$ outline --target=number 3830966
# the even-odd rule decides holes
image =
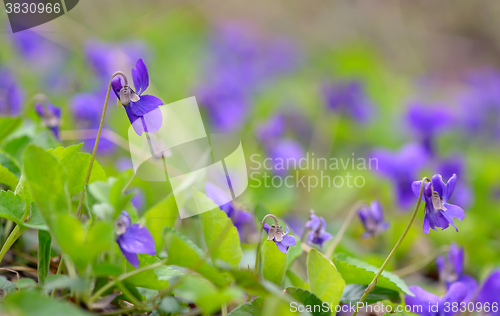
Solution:
[[[48,13],[56,13],[56,14],[61,12],[61,4],[59,3],[20,3],[6,3],[6,12],[9,14],[13,13],[17,14],[21,13],[23,14]]]

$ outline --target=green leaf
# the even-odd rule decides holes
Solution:
[[[299,288],[294,287],[290,287],[285,290],[287,294],[294,298],[294,301],[299,302],[303,304],[306,311],[309,311],[312,315],[317,316],[327,316],[331,314],[330,310],[326,311],[323,311],[322,301],[315,295],[306,290]]]
[[[385,300],[389,300],[395,303],[400,303],[400,293],[397,291],[387,289],[376,286],[370,293],[365,300],[365,304],[370,304]],[[343,294],[341,299],[341,303],[355,305],[360,299],[366,289],[367,285],[359,284],[349,284],[345,286]]]
[[[5,276],[0,276],[0,289],[6,293],[8,294],[14,292],[16,289],[16,285],[8,280]],[[1,293],[3,297],[6,294]]]
[[[262,310],[264,306],[264,299],[259,297],[250,302],[245,303],[236,308],[229,313],[228,316],[251,316],[260,315]]]
[[[38,234],[38,280],[40,284],[43,284],[45,279],[48,275],[50,263],[50,257],[52,237],[51,237],[50,233],[39,229]]]
[[[56,157],[42,149],[33,145],[29,145],[25,151],[24,156],[24,169],[29,186],[34,200],[49,226],[53,221],[56,214],[61,214],[68,213],[71,208],[70,203],[67,186],[67,175],[63,167]]]
[[[362,261],[348,256],[344,254],[338,254],[335,259],[335,264],[347,284],[370,284],[378,271],[380,269]],[[377,286],[380,287],[396,291],[400,291],[410,295],[413,295],[404,281],[397,276],[387,271],[384,271],[377,281]]]
[[[110,277],[108,276],[116,277],[123,273],[123,269],[118,264],[107,262],[99,262],[92,266],[92,271],[94,276],[103,277]]]
[[[322,301],[327,302],[336,306],[339,302],[345,286],[345,282],[333,263],[327,259],[315,249],[311,249],[307,257],[307,271],[309,282],[309,287],[311,292],[319,297]]]
[[[14,158],[9,154],[0,150],[0,165],[4,166],[5,167],[13,174],[18,178],[21,176],[21,167],[15,158]]]
[[[28,219],[29,220],[21,225],[28,228],[29,228],[48,231],[49,230],[44,218],[43,217],[37,206],[33,204],[31,204]]]
[[[19,117],[0,117],[0,141],[1,141],[16,129],[18,128],[22,121],[23,120]]]
[[[300,241],[299,241],[297,246],[293,247],[290,247],[288,251],[287,262],[287,267],[290,267],[293,263],[303,252]],[[296,240],[298,240],[297,237]]]
[[[10,188],[14,188],[17,186],[18,182],[18,178],[6,167],[0,164],[0,183],[2,183],[10,187]]]
[[[27,278],[22,278],[15,282],[15,286],[19,289],[34,287],[38,286],[37,285],[37,284],[33,279]]]
[[[287,260],[287,255],[279,250],[276,244],[272,241],[264,240],[262,244],[261,252],[262,266],[262,272],[265,279],[270,281],[276,284],[281,287],[283,282],[286,270]]]
[[[157,252],[161,251],[163,249],[164,245],[163,231],[165,227],[172,227],[174,224],[178,216],[178,212],[176,203],[173,195],[170,195],[163,199],[151,208],[145,212],[144,216],[145,220],[145,225],[149,231],[152,235],[154,239]]]
[[[87,264],[96,260],[99,253],[110,249],[114,240],[114,228],[112,224],[107,222],[95,222],[86,233],[79,220],[69,215],[61,214],[55,220],[53,232],[59,246],[63,253],[70,255],[76,266],[83,269]]]
[[[79,278],[73,279],[67,275],[61,274],[56,274],[52,275],[46,276],[45,283],[43,286],[44,291],[47,292],[51,291],[55,289],[71,289],[80,292],[84,290],[86,285],[84,280]]]
[[[125,194],[122,192],[125,187],[130,180],[133,174],[132,170],[128,170],[120,174],[118,178],[112,177],[108,178],[106,182],[102,181],[97,181],[89,185],[88,189],[94,199],[101,203],[107,203],[113,206],[114,210],[113,219],[119,216],[119,215],[133,196],[133,194]],[[129,212],[130,217],[134,216]]]
[[[232,223],[231,219],[228,218],[227,214],[219,209],[216,204],[202,193],[196,192],[195,195],[196,203],[202,204],[201,209],[212,209],[199,215],[202,226],[203,234],[208,247],[211,251],[210,255],[215,263],[220,260],[228,264],[233,267],[237,267],[242,257],[242,248],[241,250],[239,235],[237,229]],[[213,244],[218,244],[217,248],[213,249]],[[222,242],[218,239],[222,238]],[[225,236],[220,235],[225,234]]]
[[[68,188],[71,197],[83,190],[83,188],[91,159],[91,155],[87,153],[82,153],[78,152],[84,143],[80,143],[80,144],[67,147],[60,147],[48,150],[51,153],[59,159],[62,165],[66,168],[68,176]],[[97,161],[94,161],[89,183],[97,181],[103,181],[107,178],[104,170]]]
[[[175,288],[174,293],[176,296],[188,301],[192,301],[203,310],[204,313],[211,314],[220,309],[223,303],[229,303],[237,299],[241,300],[244,294],[241,290],[235,287],[217,288],[206,280],[198,276],[193,275],[191,276],[186,276],[179,285]]]
[[[194,270],[209,280],[217,286],[224,287],[228,285],[228,282],[225,277],[214,268],[208,261],[202,250],[184,236],[170,227],[165,227],[165,243],[168,255],[168,264],[182,266]]]
[[[294,287],[303,288],[301,289],[309,290],[309,284],[303,280],[297,275],[289,269],[286,272],[286,276],[287,276],[291,283]]]
[[[14,194],[12,191],[0,191],[0,217],[8,219],[19,225],[23,228],[31,228],[44,230],[48,230],[47,226],[37,207],[33,205],[31,205],[26,223],[21,221],[24,211],[24,206],[25,204],[19,195]]]
[[[23,200],[19,196],[15,194],[11,191],[0,191],[0,217],[5,218],[14,222],[17,224],[22,224],[21,219],[23,217],[25,204]]]
[[[246,270],[229,270],[230,274],[234,277],[236,284],[242,288],[248,293],[254,295],[261,296],[267,296],[269,293],[267,289],[259,282],[259,278],[253,272]]]
[[[169,286],[169,280],[174,277],[182,274],[180,271],[172,269],[172,268],[164,264],[163,266],[148,270],[132,276],[132,277],[127,278],[127,281],[135,286],[156,290],[161,290]],[[138,255],[139,261],[139,268],[140,268],[156,263],[160,261],[157,257],[145,254]],[[127,267],[131,270],[136,269],[127,262]]]
[[[61,315],[84,316],[89,316],[94,314],[89,313],[66,301],[62,301],[54,299],[51,299],[39,292],[35,291],[22,291],[11,295],[8,295],[2,303],[4,309],[7,313],[12,315],[33,316],[46,316]]]

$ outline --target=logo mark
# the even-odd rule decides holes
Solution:
[[[78,4],[79,0],[4,0],[5,7],[13,33],[19,32],[46,23],[59,17],[70,11],[72,9]]]
[[[133,126],[129,127],[128,133],[131,156],[135,175],[140,179],[148,181],[169,181],[182,219],[199,214],[230,202],[245,191],[248,185],[248,177],[245,158],[241,142],[229,135],[221,134],[213,134],[207,135],[195,97],[191,97],[176,102],[160,106],[163,120],[162,126],[156,133],[144,133],[140,136],[135,132]],[[227,197],[216,202],[207,199],[206,190],[215,186]],[[150,115],[156,115],[151,111],[141,119],[143,124],[147,126]]]

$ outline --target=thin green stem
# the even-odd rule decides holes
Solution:
[[[348,214],[346,219],[330,245],[325,255],[329,260],[332,259],[332,255],[333,255],[336,248],[340,242],[359,209],[364,203],[363,201],[358,201],[353,206]]]
[[[121,282],[117,282],[117,285],[118,287],[121,291],[130,301],[132,303],[136,306],[137,306],[142,310],[150,310],[150,308],[134,296],[126,286]]]
[[[85,182],[84,186],[77,209],[77,217],[81,217],[81,210],[83,203],[85,195],[85,187],[88,185],[90,178],[98,146],[101,135],[102,130],[107,109],[109,99],[112,86],[112,81],[116,76],[120,75],[124,80],[124,85],[127,86],[128,84],[127,78],[123,72],[118,71],[113,74],[110,79],[106,96],[100,123],[93,150],[91,159],[87,173]]]
[[[22,228],[17,224],[13,230],[11,232],[9,236],[2,247],[1,251],[0,252],[0,264],[3,259],[5,255],[11,247],[15,242],[21,235],[24,232],[25,228]],[[20,221],[20,222],[24,222],[28,216],[30,212],[31,208],[31,204],[29,208],[25,206],[23,215]]]
[[[425,182],[430,182],[430,178],[424,177],[421,182],[421,186],[419,195],[418,200],[410,220],[402,235],[392,250],[387,257],[370,284],[368,285],[358,303],[363,303],[366,299],[369,294],[374,288],[376,284],[378,279],[385,269],[387,265],[394,255],[396,251],[406,236],[409,231],[418,212],[421,202],[423,192],[424,188]],[[356,316],[358,311],[357,307],[352,316]]]
[[[222,316],[227,316],[228,312],[227,308],[227,304],[228,303],[224,302],[221,307],[221,310]]]
[[[254,269],[254,273],[258,276],[259,268],[260,254],[260,250],[262,242],[262,232],[264,229],[264,222],[265,224],[267,218],[272,217],[275,222],[276,226],[278,226],[278,222],[277,217],[271,214],[267,214],[263,219],[260,224],[260,230],[257,247],[256,250],[256,257]],[[249,294],[247,298],[247,302],[250,302],[251,298],[251,294]]]
[[[64,258],[61,254],[61,256],[58,267],[56,273],[56,275],[58,275],[62,273],[62,271],[64,264]],[[55,296],[56,290],[55,288],[54,288],[51,293],[51,298],[53,298]]]
[[[134,270],[122,275],[115,279],[109,282],[98,290],[94,294],[89,300],[88,305],[89,305],[96,300],[105,292],[109,289],[113,287],[117,282],[120,282],[130,277],[148,270],[163,266],[166,262],[168,260],[164,259],[159,262]]]

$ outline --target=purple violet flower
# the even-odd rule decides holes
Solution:
[[[149,75],[145,64],[142,59],[139,59],[136,64],[136,69],[132,69],[132,76],[137,93],[133,91],[130,87],[123,86],[121,82],[121,78],[117,76],[113,79],[112,84],[113,89],[117,97],[124,106],[128,117],[136,133],[141,136],[143,132],[153,133],[159,130],[162,124],[162,115],[159,106],[163,104],[161,100],[154,96],[141,94],[149,87]]]
[[[451,224],[456,230],[458,233],[458,230],[454,223],[453,218],[458,218],[461,222],[465,217],[464,210],[458,206],[447,203],[453,193],[457,177],[455,174],[450,178],[446,184],[442,181],[442,175],[436,174],[432,177],[432,183],[427,182],[425,183],[422,197],[422,201],[425,201],[425,215],[423,229],[424,233],[429,233],[429,229],[431,228],[437,231],[436,227],[441,227],[443,231]],[[421,181],[415,181],[412,185],[412,190],[417,197],[420,195]]]
[[[448,288],[455,282],[460,282],[466,285],[467,290],[467,294],[465,298],[464,297],[464,302],[470,302],[472,299],[477,287],[477,281],[471,276],[467,275],[463,273],[464,257],[464,251],[462,247],[458,248],[456,244],[451,244],[450,248],[446,257],[440,256],[436,259],[436,264],[439,275],[441,280],[445,282]]]
[[[438,173],[442,175],[443,178],[450,178],[454,174],[455,174],[462,179],[464,179],[464,166],[465,164],[464,159],[461,154],[457,153],[450,157],[442,159],[439,163],[437,167]],[[455,194],[452,200],[457,204],[462,206],[466,209],[470,207],[474,201],[474,193],[472,187],[465,181],[461,181],[455,185]]]
[[[311,245],[313,243],[319,245],[321,248],[325,241],[331,239],[332,235],[326,231],[326,222],[323,217],[319,217],[314,214],[314,210],[311,210],[309,220],[305,225],[305,227],[309,232],[307,236],[307,244]]]
[[[379,201],[372,201],[370,205],[363,205],[358,211],[358,215],[365,229],[365,231],[362,236],[362,238],[374,237],[384,231],[389,227],[389,223],[384,220],[384,216],[382,207]]]
[[[284,233],[281,226],[276,227],[274,224],[271,227],[268,223],[264,223],[264,229],[268,235],[268,239],[267,240],[275,242],[279,250],[284,253],[287,253],[290,246],[296,246],[295,236],[289,235],[289,230],[286,225],[286,230]]]
[[[494,312],[491,307],[496,303],[496,306],[499,307],[500,305],[500,295],[498,294],[500,291],[500,269],[495,269],[497,270],[492,271],[488,277],[484,282],[477,296],[476,302],[482,304],[483,308],[489,304],[490,308],[490,315],[496,316],[500,316],[500,309],[497,308]]]
[[[441,133],[445,131],[452,126],[452,116],[449,110],[447,110],[446,106],[439,104],[426,105],[414,102],[409,105],[407,116],[407,120],[409,124],[421,141],[424,147],[431,155],[435,153],[434,146],[434,139]]]
[[[61,113],[61,109],[53,105],[48,102],[42,103],[40,102],[35,105],[35,110],[38,115],[42,120],[42,123],[50,129],[53,133],[57,140],[59,138],[59,132]]]
[[[349,82],[325,83],[322,88],[323,97],[328,108],[332,111],[347,115],[360,123],[366,123],[369,119],[371,117],[374,106],[365,91],[362,83],[358,81],[347,81]]]
[[[422,146],[412,143],[408,143],[396,152],[392,152],[385,149],[375,149],[369,156],[376,159],[377,163],[377,172],[383,176],[391,180],[395,188],[397,201],[400,206],[405,209],[412,205],[415,201],[411,187],[413,181],[418,175],[420,170],[428,162],[428,154]]]
[[[233,224],[237,229],[241,242],[251,242],[256,232],[255,221],[253,215],[237,207],[231,199],[230,197],[214,184],[207,182],[205,185],[205,192],[207,196],[211,199],[218,205],[220,205],[219,208],[226,213],[231,220]]]
[[[459,282],[455,282],[449,287],[448,291],[444,297],[440,299],[437,295],[428,292],[417,286],[410,286],[409,288],[414,295],[414,296],[405,295],[405,301],[407,306],[411,306],[413,311],[422,316],[451,316],[456,313],[450,308],[446,308],[447,304],[451,307],[454,302],[460,304],[464,299],[467,293],[467,289],[465,285]],[[439,307],[436,309],[433,307]]]
[[[135,268],[139,268],[139,262],[137,254],[143,254],[156,255],[155,243],[153,237],[146,227],[137,224],[131,224],[131,219],[126,211],[122,211],[121,215],[117,219],[115,224],[116,234],[118,235],[117,242],[124,256]]]

